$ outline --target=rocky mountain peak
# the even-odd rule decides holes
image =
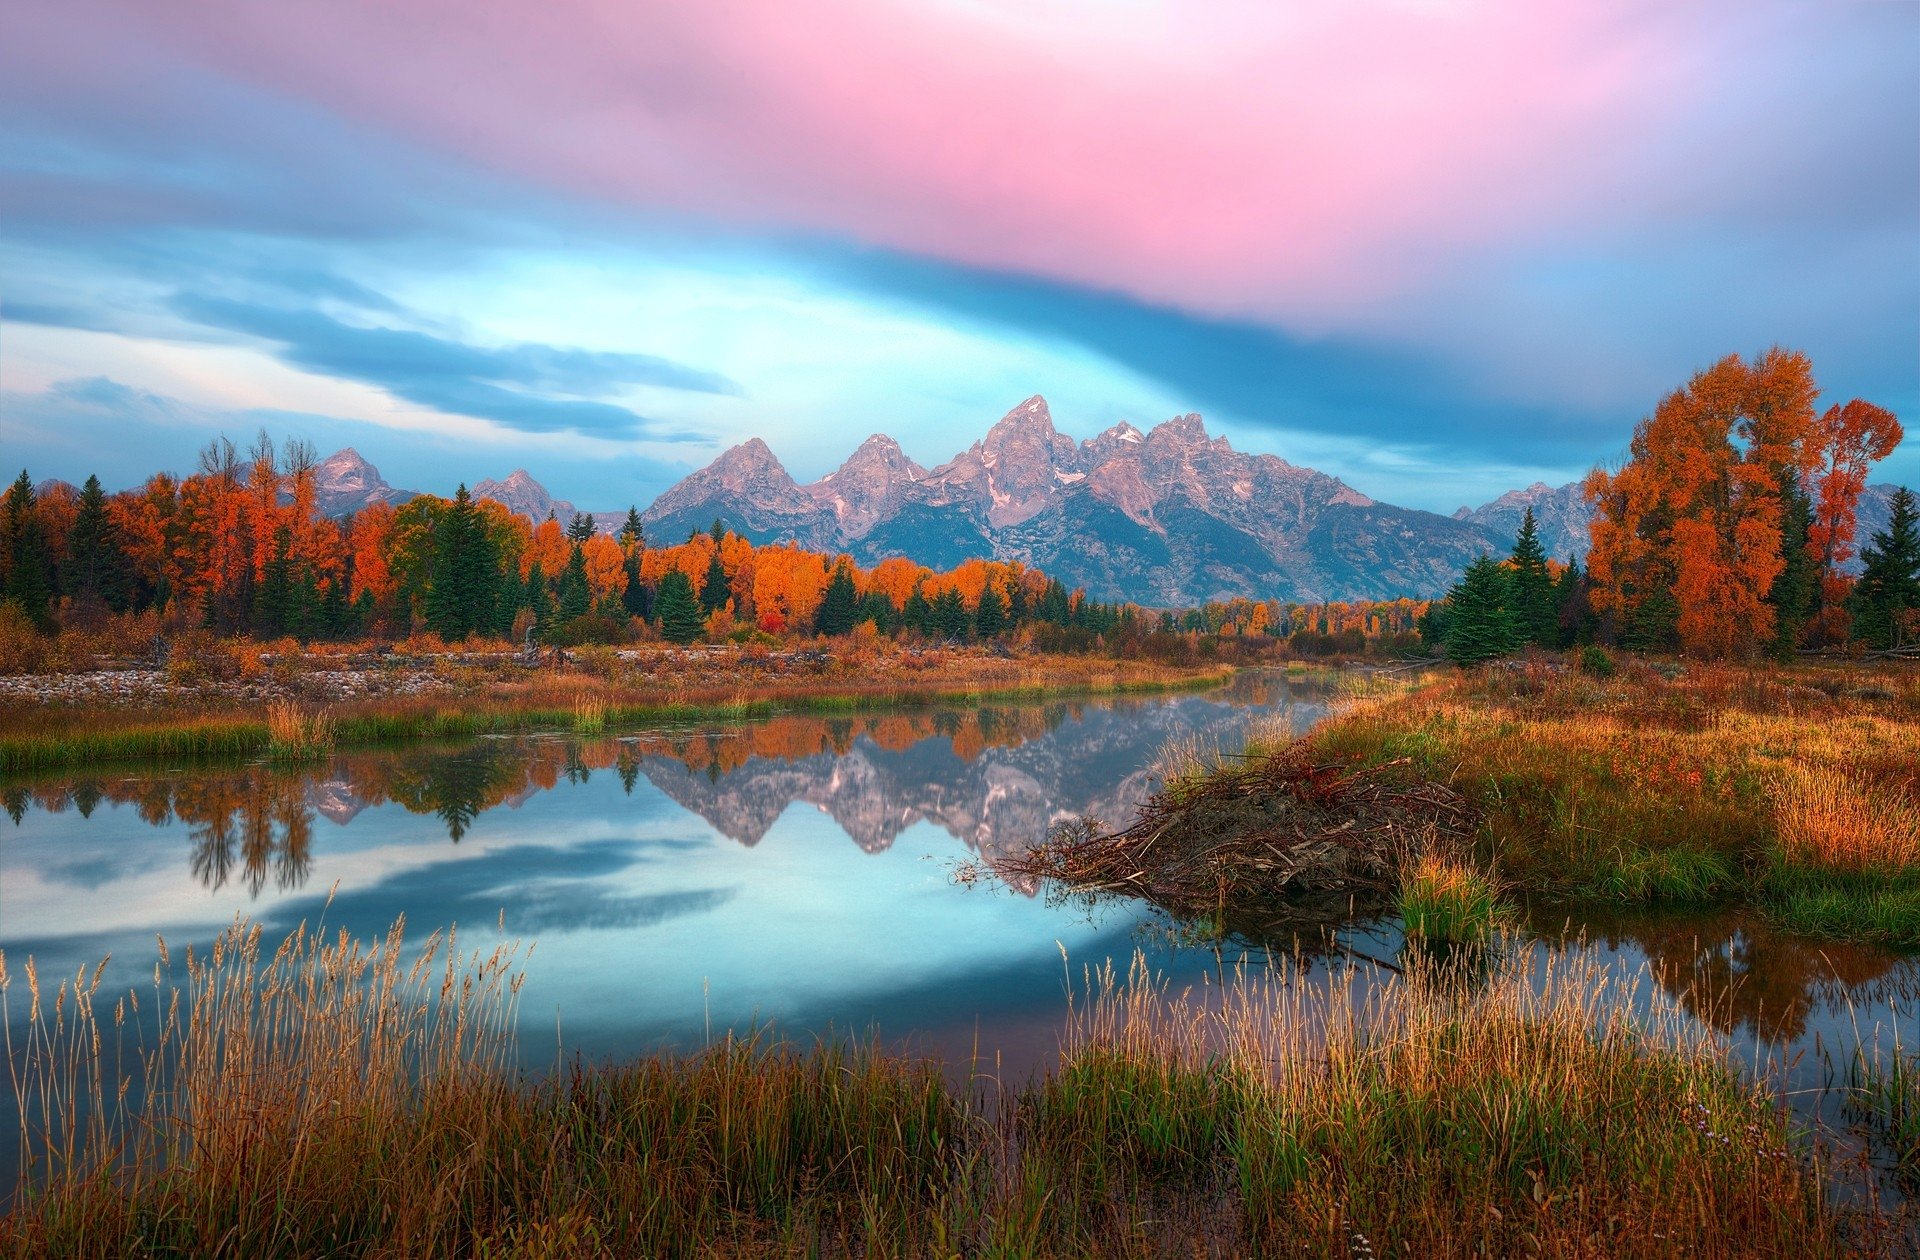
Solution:
[[[537,524],[544,521],[551,515],[563,523],[569,522],[578,510],[571,502],[554,498],[526,469],[515,469],[503,480],[484,479],[473,486],[470,493],[477,500],[484,499],[498,503],[515,513],[526,517]]]
[[[315,466],[315,500],[322,514],[331,517],[345,516],[377,502],[399,504],[417,496],[414,492],[395,489],[384,480],[378,469],[350,446],[336,452]]]

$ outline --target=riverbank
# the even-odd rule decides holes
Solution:
[[[848,644],[798,652],[731,646],[576,650],[564,660],[529,663],[510,653],[344,655],[287,653],[224,658],[218,673],[195,667],[9,678],[0,697],[0,771],[50,768],[147,757],[312,756],[331,748],[555,727],[593,734],[640,724],[768,716],[782,712],[833,713],[1085,695],[1144,694],[1215,686],[1232,675],[1223,667],[1184,668],[1094,656],[1004,653],[982,648]]]
[[[1125,831],[1065,827],[1029,853],[1000,863],[1003,876],[1141,897],[1226,932],[1297,918],[1329,899],[1400,902],[1409,919],[1437,922],[1428,893],[1448,889],[1444,920],[1469,939],[1485,939],[1505,916],[1494,890],[1536,901],[1609,905],[1749,905],[1786,930],[1813,936],[1920,948],[1920,672],[1903,665],[1713,665],[1594,659],[1584,672],[1550,659],[1407,679],[1377,672],[1351,675],[1332,716],[1299,740],[1253,740],[1246,756],[1177,772]]]
[[[1076,978],[1059,1067],[1038,1081],[954,1080],[937,1065],[858,1045],[793,1046],[770,1035],[724,1038],[699,1054],[570,1066],[536,1081],[508,1068],[519,971],[513,954],[415,956],[396,933],[369,943],[299,934],[278,952],[242,923],[129,1018],[147,1038],[147,1094],[119,1103],[113,1057],[88,1054],[96,1031],[112,1047],[122,1014],[84,973],[61,994],[35,992],[24,1077],[40,1181],[0,1224],[0,1248],[19,1254],[901,1255],[1122,1256],[1603,1254],[1620,1257],[1897,1254],[1893,1222],[1873,1209],[1830,1202],[1818,1151],[1802,1144],[1777,1102],[1726,1069],[1723,1047],[1618,979],[1578,967],[1540,976],[1421,970],[1370,988],[1295,984],[1285,963],[1196,992],[1171,993],[1143,972]]]

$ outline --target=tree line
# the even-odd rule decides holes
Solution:
[[[1891,453],[1904,435],[1895,415],[1859,398],[1822,410],[1807,356],[1775,348],[1749,361],[1729,355],[1668,396],[1636,428],[1628,457],[1617,469],[1595,469],[1582,488],[1595,510],[1585,571],[1574,557],[1561,567],[1544,556],[1530,508],[1508,558],[1480,557],[1422,623],[1423,638],[1457,661],[1474,664],[1529,646],[1566,647],[1583,642],[1711,657],[1794,656],[1798,651],[1849,644],[1883,651],[1920,643],[1920,541],[1912,492],[1895,490],[1888,527],[1865,542],[1857,580],[1846,569],[1855,556],[1858,507],[1871,465]]]

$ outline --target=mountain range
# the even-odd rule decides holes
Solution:
[[[890,436],[873,434],[835,471],[810,484],[797,483],[758,437],[736,446],[662,493],[641,515],[652,539],[675,542],[717,520],[757,543],[790,539],[817,550],[848,553],[864,565],[897,554],[940,569],[977,556],[1033,564],[1100,599],[1128,599],[1150,606],[1178,606],[1237,596],[1303,601],[1435,595],[1445,590],[1476,555],[1510,549],[1526,509],[1532,507],[1546,551],[1559,559],[1584,553],[1590,512],[1577,482],[1555,487],[1537,483],[1449,516],[1378,502],[1334,477],[1271,455],[1239,452],[1190,413],[1143,431],[1125,422],[1079,443],[1056,430],[1046,400],[1035,395],[1010,411],[969,447],[931,470],[914,462]],[[370,502],[407,499],[351,448],[323,461],[319,497],[323,510],[339,515]],[[500,481],[478,481],[472,490],[536,521],[573,516],[574,505],[554,498],[524,469]],[[1884,526],[1891,486],[1872,486],[1861,503],[1861,537]],[[600,530],[616,529],[624,511],[593,512]]]

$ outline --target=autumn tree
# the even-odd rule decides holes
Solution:
[[[1902,428],[1893,413],[1858,398],[1830,408],[1818,420],[1811,464],[1813,499],[1805,547],[1816,569],[1812,637],[1817,643],[1837,643],[1847,638],[1846,601],[1851,584],[1842,567],[1853,558],[1858,502],[1866,487],[1870,465],[1890,455],[1904,437]]]
[[[1588,559],[1592,606],[1620,641],[1661,647],[1668,636],[1688,652],[1710,656],[1748,655],[1779,640],[1780,619],[1773,592],[1788,563],[1791,497],[1810,479],[1830,506],[1827,527],[1808,531],[1824,562],[1850,536],[1852,503],[1846,488],[1885,441],[1891,419],[1864,404],[1815,420],[1812,368],[1804,355],[1775,348],[1749,362],[1729,355],[1668,396],[1636,429],[1628,461],[1616,471],[1597,470],[1586,480],[1586,495],[1596,510]]]

